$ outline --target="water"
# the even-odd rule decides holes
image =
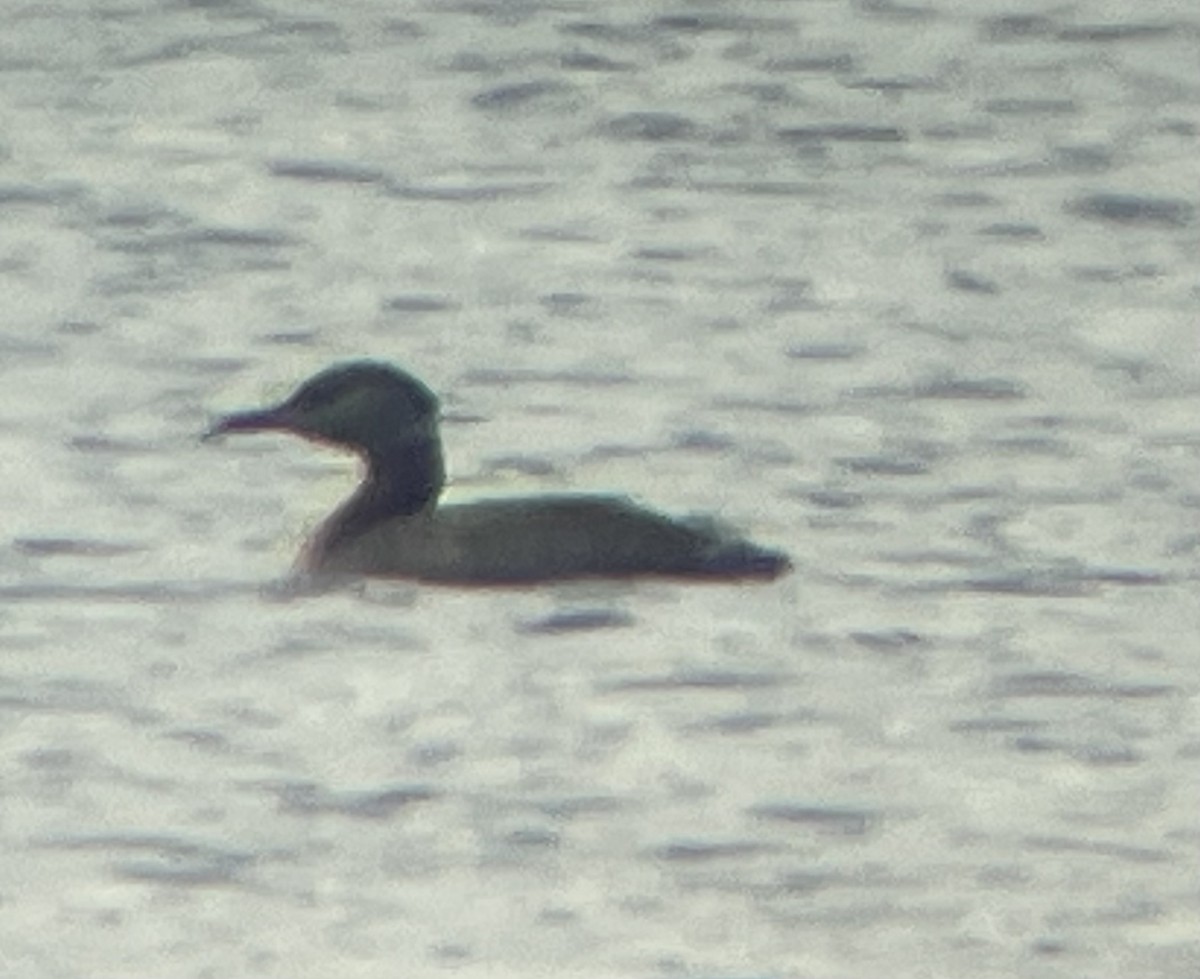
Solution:
[[[1199,968],[1196,604],[1198,402],[1195,19],[1172,4],[1101,4],[1043,15],[997,5],[737,4],[270,5],[234,3],[9,6],[1,49],[0,269],[6,294],[0,398],[0,646],[0,960],[12,976],[634,975],[639,976],[1186,976]],[[288,586],[287,569],[306,532],[353,484],[351,461],[270,436],[202,446],[197,438],[218,411],[268,402],[328,362],[363,354],[400,362],[442,393],[455,493],[619,489],[671,512],[710,511],[794,556],[796,572],[771,586],[573,585],[496,593],[377,582],[317,595]]]

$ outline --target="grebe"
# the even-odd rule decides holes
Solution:
[[[673,519],[638,506],[620,496],[555,494],[438,505],[445,478],[439,430],[437,398],[423,382],[392,366],[371,360],[335,365],[312,377],[277,407],[234,414],[217,421],[205,438],[244,432],[282,431],[358,452],[366,462],[366,476],[356,492],[326,520],[307,547],[302,562],[304,570],[317,574],[388,576],[458,584],[522,584],[574,578],[653,576],[706,579],[773,579],[791,568],[787,557],[734,536],[708,519]]]

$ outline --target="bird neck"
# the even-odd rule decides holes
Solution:
[[[342,544],[370,530],[373,526],[396,517],[412,516],[434,505],[444,485],[444,468],[440,444],[436,436],[423,436],[371,448],[365,454],[367,466],[365,478],[355,493],[332,517],[323,536],[326,548]]]

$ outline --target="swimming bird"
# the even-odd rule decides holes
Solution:
[[[674,519],[636,505],[625,497],[563,494],[493,499],[438,505],[445,478],[436,395],[420,380],[387,363],[365,360],[335,365],[313,376],[278,406],[228,415],[216,423],[205,437],[278,430],[357,452],[365,461],[365,477],[355,493],[322,524],[302,555],[301,569],[314,574],[389,576],[458,584],[525,584],[562,579],[643,576],[721,579],[771,579],[791,568],[787,557],[739,538],[709,519]]]

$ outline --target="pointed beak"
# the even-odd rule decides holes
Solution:
[[[229,434],[266,431],[295,431],[294,416],[283,405],[272,408],[235,413],[220,419],[202,436],[202,442]]]

